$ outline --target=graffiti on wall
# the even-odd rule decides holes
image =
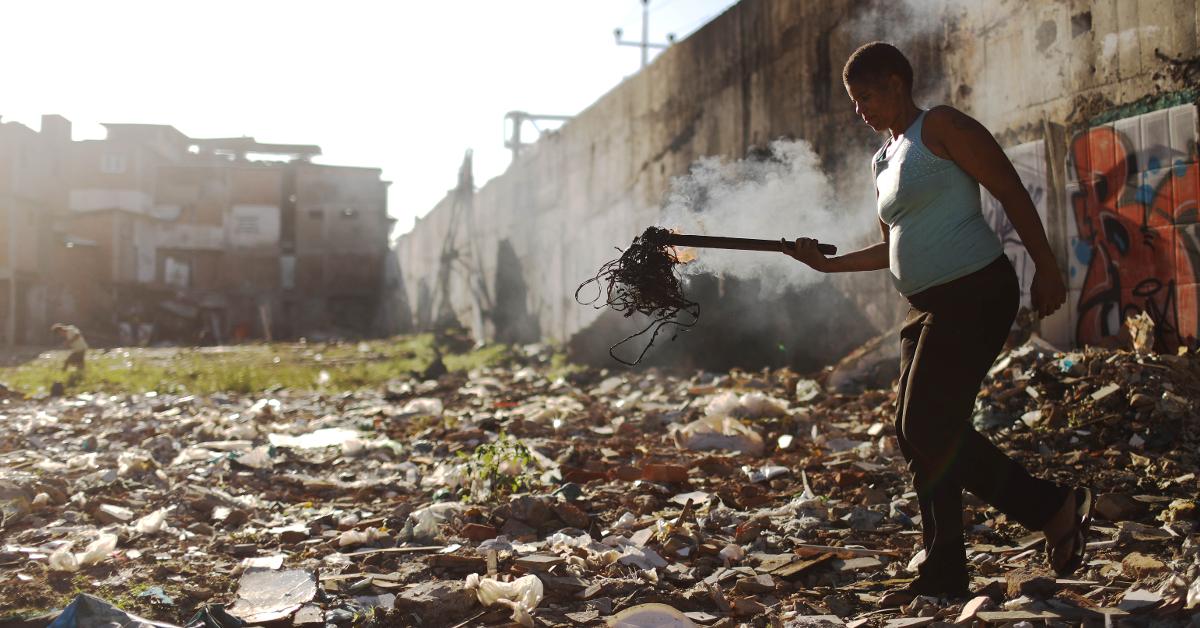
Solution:
[[[1035,269],[1033,262],[999,201],[981,187],[983,215],[988,224],[1000,238],[1006,256],[1011,261],[1019,279],[1021,290],[1021,306],[1030,308],[1030,287]],[[1047,221],[1048,186],[1046,172],[1045,144],[1044,139],[1015,146],[1005,151],[1014,166],[1032,201],[1043,223]]]
[[[1187,106],[1137,116],[1081,132],[1071,139],[1067,171],[1074,180],[1067,189],[1073,219],[1071,285],[1075,311],[1076,344],[1117,345],[1126,317],[1145,311],[1155,323],[1155,349],[1172,352],[1181,346],[1194,346],[1200,333],[1200,247],[1197,206],[1200,189],[1200,169],[1196,164],[1195,107]]]

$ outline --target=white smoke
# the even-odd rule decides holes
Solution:
[[[882,0],[855,11],[851,20],[841,29],[852,41],[856,41],[855,46],[876,40],[886,41],[905,51],[909,46],[946,30],[948,25],[964,18],[969,10],[980,8],[977,0]]]
[[[783,238],[811,237],[839,247],[839,254],[858,248],[875,224],[870,177],[866,174],[863,193],[854,200],[836,198],[831,180],[820,168],[818,157],[807,142],[779,140],[769,145],[769,158],[750,158],[731,162],[714,157],[704,158],[695,164],[688,175],[673,179],[664,214],[664,227],[681,233],[776,240]],[[802,287],[820,281],[824,276],[783,253],[706,249],[696,249],[696,260],[684,266],[684,274],[712,273],[716,275],[760,280],[764,294],[777,294],[788,288]],[[863,170],[869,163],[864,158]]]

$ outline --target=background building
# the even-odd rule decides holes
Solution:
[[[0,246],[0,282],[4,282],[4,336],[9,344],[52,342],[47,328],[55,319],[76,322],[95,343],[225,342],[254,338],[289,338],[304,335],[370,335],[385,332],[377,311],[384,265],[388,257],[386,187],[378,169],[316,165],[309,160],[321,152],[318,146],[263,144],[251,138],[193,139],[167,125],[106,124],[106,139],[72,142],[69,121],[46,115],[39,133],[17,124],[0,125],[0,215],[6,236]]]

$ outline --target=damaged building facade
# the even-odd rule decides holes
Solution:
[[[358,335],[379,334],[384,328],[379,306],[388,254],[387,185],[378,169],[313,164],[310,158],[321,153],[318,146],[265,144],[250,138],[194,139],[167,125],[107,124],[104,140],[71,141],[71,124],[59,116],[44,116],[40,133],[14,122],[0,126],[0,220],[6,220],[5,254],[0,259],[0,281],[5,281],[4,337],[10,345],[50,343],[48,325],[57,320],[73,321],[98,344],[211,343],[320,334]]]
[[[469,176],[397,243],[401,305],[417,330],[453,321],[473,330],[477,338],[525,341],[541,338],[570,343],[580,356],[601,356],[632,322],[575,303],[575,288],[644,228],[659,223],[670,182],[706,155],[740,159],[780,137],[804,140],[813,147],[841,197],[858,200],[871,185],[867,160],[882,141],[857,119],[840,83],[841,64],[858,45],[879,38],[899,45],[916,66],[918,106],[950,104],[980,119],[1008,151],[1043,217],[1070,290],[1067,307],[1040,324],[1039,333],[1059,346],[1118,343],[1124,317],[1145,310],[1153,319],[1161,350],[1195,344],[1200,328],[1197,133],[1198,16],[1196,0],[1153,0],[1141,2],[1040,0],[1034,2],[933,0],[927,2],[743,0],[518,156],[506,172],[476,190]],[[839,276],[768,303],[757,301],[758,287],[719,277],[698,277],[689,288],[702,305],[702,323],[678,343],[665,343],[656,355],[677,364],[707,365],[706,355],[734,356],[733,363],[809,366],[821,365],[896,325],[905,311],[885,272]],[[1032,270],[1000,207],[984,193],[985,213],[1004,241],[1027,289]],[[870,200],[845,208],[873,225]],[[835,243],[847,251],[867,242],[849,234]],[[805,234],[762,233],[765,238]]]

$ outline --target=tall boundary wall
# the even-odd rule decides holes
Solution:
[[[778,138],[802,139],[812,145],[850,213],[874,225],[868,158],[882,140],[856,118],[840,82],[840,66],[857,45],[876,39],[894,42],[915,64],[917,105],[952,104],[984,122],[1011,155],[1039,208],[1071,290],[1068,307],[1042,324],[1042,334],[1061,345],[1117,343],[1121,318],[1143,309],[1157,320],[1164,349],[1195,341],[1200,263],[1196,203],[1200,182],[1196,167],[1197,0],[1082,1],[942,0],[895,2],[743,0],[524,152],[504,173],[475,190],[466,171],[453,191],[397,242],[396,306],[417,331],[451,320],[472,329],[478,340],[567,342],[592,334],[612,342],[631,323],[575,303],[575,288],[647,226],[656,224],[671,180],[705,155],[738,159]],[[897,323],[905,310],[885,271],[836,276],[808,291],[794,292],[753,309],[783,313],[756,321],[753,335],[792,349],[763,357],[762,364],[826,362]],[[702,321],[712,342],[737,336],[737,309]],[[985,195],[985,211],[1020,266],[1020,244],[1005,232],[1003,211]],[[838,315],[812,314],[803,305],[815,297],[836,305]],[[678,352],[720,352],[720,345],[690,340]],[[719,296],[737,290],[716,277],[706,294]],[[866,243],[846,233],[843,250]]]

